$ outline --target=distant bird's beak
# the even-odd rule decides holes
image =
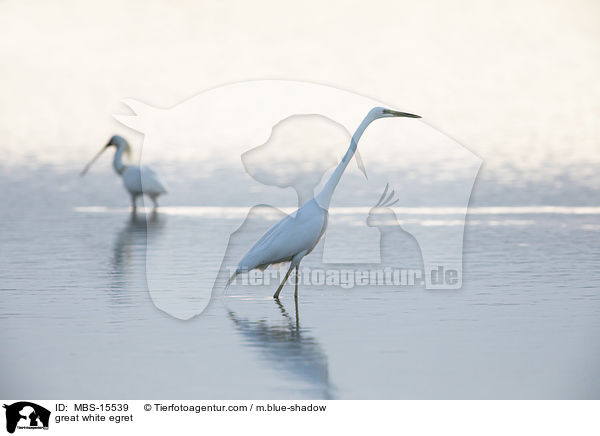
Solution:
[[[408,113],[400,112],[388,109],[384,109],[382,113],[387,114],[394,116],[395,117],[402,117],[417,118],[421,118],[421,116]]]
[[[109,147],[110,143],[109,143],[100,150],[94,157],[84,168],[80,174],[80,177],[84,176],[91,166],[108,147]]]

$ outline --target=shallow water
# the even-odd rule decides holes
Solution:
[[[2,364],[4,397],[43,398],[87,397],[110,398],[597,398],[600,391],[600,350],[597,344],[600,331],[600,274],[598,268],[599,208],[574,208],[554,197],[551,208],[474,204],[465,232],[464,288],[457,291],[426,291],[422,287],[358,286],[348,289],[337,286],[301,286],[298,306],[294,304],[292,284],[285,286],[280,304],[270,298],[276,286],[232,286],[222,298],[215,298],[203,314],[183,322],[156,308],[146,282],[146,223],[142,214],[135,221],[127,208],[127,196],[112,173],[99,170],[83,181],[77,179],[76,170],[45,167],[34,172],[35,178],[12,168],[3,170],[1,253],[0,341],[5,352]],[[155,235],[192,235],[199,224],[217,226],[232,212],[231,208],[190,206],[181,191],[163,200],[164,208],[150,225]],[[407,209],[412,218],[440,226],[452,225],[451,209]],[[319,248],[302,262],[304,267],[320,266]],[[486,181],[476,187],[479,194],[501,188]],[[411,241],[399,239],[397,243],[409,247]],[[186,286],[194,288],[193,274]]]

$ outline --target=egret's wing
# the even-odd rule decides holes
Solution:
[[[253,246],[250,251],[252,251],[269,244],[269,241],[271,241],[278,236],[277,235],[281,233],[281,229],[285,227],[287,222],[291,221],[291,215],[288,215],[282,219],[277,223],[270,228],[265,233]]]
[[[167,191],[164,185],[155,171],[149,167],[145,166],[141,166],[141,181],[144,193],[150,195],[158,195],[166,193]]]
[[[286,228],[286,227],[292,218],[288,215],[268,229],[244,256],[238,265],[238,269],[243,270],[250,270],[260,266],[264,263],[262,260],[264,253],[272,243],[282,233],[282,229]]]
[[[295,213],[284,218],[272,227],[257,241],[240,262],[238,269],[245,270],[249,270],[262,267],[266,265],[288,261],[297,254],[303,251],[308,251],[312,250],[322,235],[322,231],[324,226],[324,213],[304,214],[300,215]]]

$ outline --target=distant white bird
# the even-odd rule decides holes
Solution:
[[[127,141],[122,136],[114,135],[109,141],[86,166],[80,174],[83,176],[100,155],[111,146],[115,146],[116,150],[113,160],[113,167],[116,173],[122,177],[123,184],[131,196],[133,210],[136,211],[136,198],[145,194],[153,201],[154,208],[158,207],[157,201],[157,197],[167,192],[163,184],[154,170],[146,166],[128,165],[123,164],[122,159],[123,153],[130,154],[131,149]]]
[[[348,150],[320,193],[294,212],[284,218],[268,230],[254,245],[238,264],[236,271],[228,281],[227,287],[238,274],[255,269],[265,270],[270,265],[286,262],[290,262],[289,268],[283,280],[274,294],[274,298],[278,299],[280,293],[292,270],[296,268],[295,283],[295,297],[298,297],[298,268],[302,259],[313,250],[326,230],[328,218],[328,210],[333,193],[341,177],[357,148],[358,141],[369,124],[377,119],[387,117],[401,117],[420,118],[420,116],[377,107],[370,110],[353,135]]]

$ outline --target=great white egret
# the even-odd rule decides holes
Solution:
[[[371,109],[358,127],[351,139],[348,150],[321,191],[314,197],[297,210],[284,218],[272,227],[261,237],[241,260],[227,284],[227,287],[238,274],[255,269],[263,270],[271,265],[290,261],[289,269],[274,295],[274,299],[278,299],[281,291],[291,272],[295,267],[295,299],[298,295],[298,268],[302,259],[313,250],[326,230],[330,201],[339,181],[349,162],[355,153],[359,139],[367,127],[376,119],[390,117],[401,117],[420,118],[420,116],[378,107]]]
[[[122,137],[118,135],[113,135],[109,141],[84,168],[80,175],[83,176],[103,152],[112,146],[117,147],[113,159],[113,167],[116,173],[121,176],[124,185],[131,197],[133,210],[136,211],[136,198],[145,194],[153,201],[154,208],[158,207],[157,201],[157,197],[167,192],[163,184],[154,170],[146,166],[128,165],[123,164],[122,159],[123,153],[129,154],[131,149],[127,141]]]

